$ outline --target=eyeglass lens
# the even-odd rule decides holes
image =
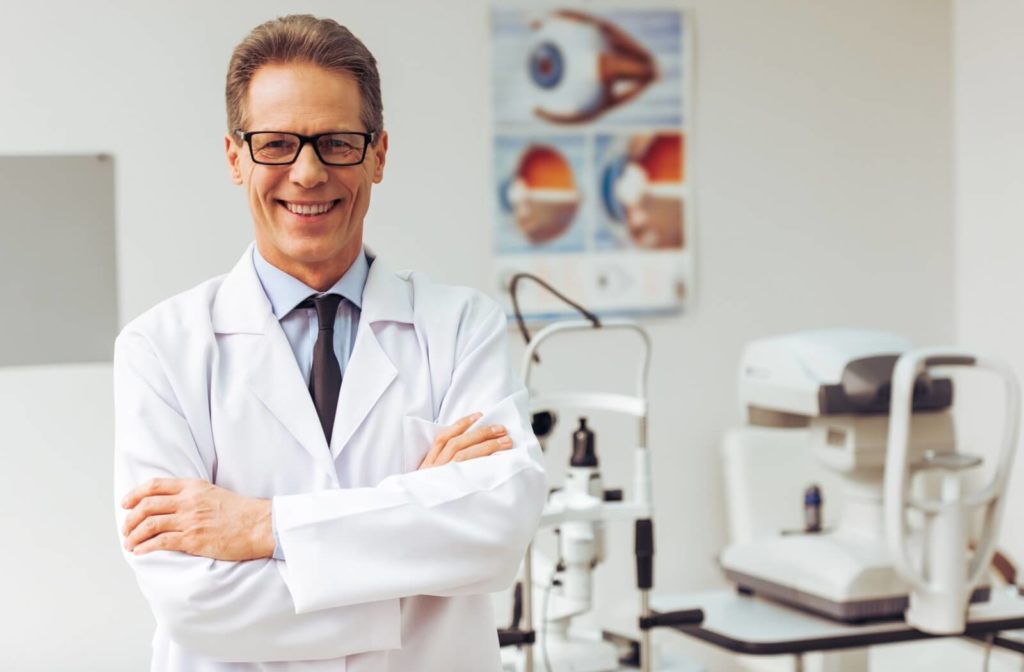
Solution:
[[[273,164],[287,164],[295,160],[302,144],[299,136],[287,133],[265,132],[251,134],[250,141],[253,156],[256,161]],[[361,162],[366,142],[365,136],[354,133],[334,133],[317,137],[316,148],[321,160],[330,164],[353,164]]]

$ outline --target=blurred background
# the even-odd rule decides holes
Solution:
[[[231,49],[252,27],[274,16],[298,12],[333,17],[362,39],[379,60],[390,147],[384,182],[375,189],[366,227],[367,245],[396,268],[417,268],[445,282],[493,290],[493,120],[490,54],[491,6],[478,0],[341,2],[149,3],[43,0],[3,4],[0,33],[0,178],[28,198],[8,199],[0,210],[3,297],[0,368],[0,670],[140,670],[148,666],[152,618],[120,556],[112,512],[111,341],[121,326],[159,301],[231,268],[252,237],[244,193],[230,182],[224,157],[224,77]],[[644,320],[654,339],[650,419],[657,529],[656,585],[660,591],[686,591],[726,586],[714,559],[728,538],[719,447],[724,430],[740,421],[735,377],[742,346],[753,338],[811,328],[855,325],[903,334],[918,344],[960,344],[1002,356],[1024,375],[1024,311],[1019,310],[1024,242],[1024,4],[1010,0],[696,0],[656,5],[687,8],[693,44],[692,116],[686,151],[694,198],[694,290],[683,313]],[[634,365],[602,344],[584,342],[548,352],[542,374],[553,384],[628,386]],[[610,611],[631,594],[629,529],[609,530],[619,554],[599,569],[597,606]],[[71,222],[79,211],[114,228],[96,230],[109,245],[72,244],[59,270],[32,240],[72,241],[54,222]],[[631,428],[611,425],[599,435],[607,487],[628,473]],[[67,319],[43,328],[32,321],[33,297],[59,297],[58,306],[93,305],[94,324]],[[1018,460],[1001,546],[1024,559],[1020,512],[1024,497],[1024,466]],[[75,167],[47,170],[20,158],[91,160],[94,183],[71,178]],[[694,642],[672,642],[712,669],[733,669],[729,657]],[[568,451],[571,422],[548,441]],[[65,357],[67,342],[82,343],[97,333],[97,343]],[[510,330],[516,362],[523,347]]]

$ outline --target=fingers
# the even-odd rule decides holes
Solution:
[[[183,542],[184,534],[180,532],[166,532],[156,536],[141,544],[135,547],[132,552],[136,555],[143,555],[153,551],[161,550],[176,551],[185,551]]]
[[[134,508],[142,499],[156,495],[171,495],[179,493],[191,479],[161,478],[156,478],[149,481],[129,492],[124,498],[121,503],[122,507],[128,509]]]
[[[474,413],[459,420],[449,427],[441,431],[435,438],[435,445],[439,443],[443,447],[452,439],[462,434],[477,420],[482,417],[482,413]]]
[[[506,436],[498,439],[493,439],[467,448],[455,454],[452,461],[457,462],[469,460],[490,455],[497,452],[511,448],[513,444],[512,439]]]
[[[435,461],[435,465],[449,463],[458,452],[481,443],[504,436],[507,432],[504,426],[498,425],[492,425],[467,432],[450,440]]]
[[[177,509],[176,500],[173,496],[151,496],[142,500],[131,510],[126,519],[122,532],[125,537],[129,536],[138,525],[148,517],[153,515],[174,513]]]
[[[124,542],[124,548],[129,551],[133,551],[135,548],[153,538],[168,532],[181,532],[176,528],[177,517],[173,515],[157,515],[148,517],[138,525],[134,529],[131,534],[127,536]]]
[[[438,434],[419,468],[425,468],[431,466],[448,442],[448,441],[464,432],[477,420],[482,417],[482,413],[474,413],[459,420],[455,423]]]

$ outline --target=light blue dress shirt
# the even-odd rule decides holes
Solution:
[[[254,244],[253,249],[253,262],[256,274],[293,351],[299,369],[308,387],[311,372],[313,351],[319,328],[317,312],[314,308],[296,309],[297,305],[311,296],[329,293],[339,294],[345,299],[340,303],[335,320],[334,347],[343,379],[354,346],[362,305],[362,296],[369,270],[369,262],[363,249],[345,273],[327,292],[320,292],[267,262]],[[275,542],[274,559],[285,559],[278,540],[276,522],[272,512],[272,522]]]

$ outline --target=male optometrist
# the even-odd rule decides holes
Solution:
[[[546,489],[539,447],[531,431],[524,388],[509,367],[504,312],[477,291],[438,284],[417,273],[396,273],[364,250],[362,229],[372,186],[382,180],[387,146],[375,60],[362,43],[334,21],[294,15],[260,25],[235,49],[226,82],[229,131],[224,142],[232,179],[247,191],[256,240],[230,272],[160,304],[126,326],[116,342],[114,370],[116,421],[115,497],[125,553],[156,619],[152,670],[166,671],[488,672],[500,669],[495,625],[487,593],[509,586],[538,521]],[[443,216],[409,224],[445,236]]]

